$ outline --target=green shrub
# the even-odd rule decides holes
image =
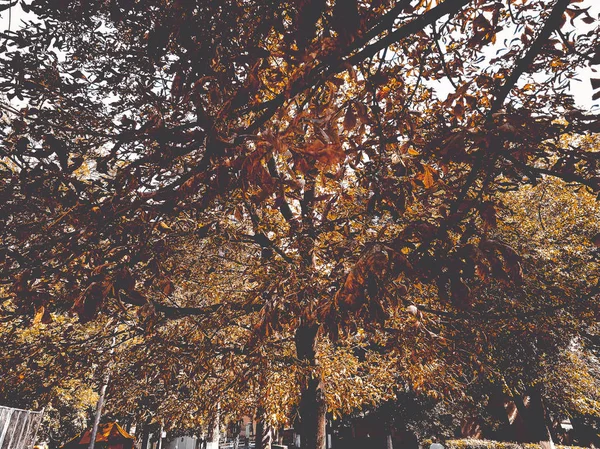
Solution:
[[[465,439],[455,439],[453,440],[448,440],[443,443],[447,449],[539,449],[541,445],[534,443],[525,443],[505,442],[489,440]],[[556,449],[587,449],[577,446],[568,446],[556,445]],[[427,449],[430,443],[428,444],[424,441],[424,448]]]

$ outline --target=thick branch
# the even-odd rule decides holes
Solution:
[[[369,45],[359,52],[343,61],[354,65],[376,54],[381,50],[395,43],[421,31],[427,26],[433,24],[442,17],[449,14],[453,15],[457,13],[472,0],[446,0],[445,2],[426,12],[414,20],[401,27],[373,44]]]
[[[355,65],[376,54],[381,50],[397,42],[421,31],[427,26],[432,24],[445,15],[457,13],[472,0],[446,0],[445,2],[428,11],[376,42],[366,47],[357,53],[345,59],[341,57],[326,64],[321,64],[315,68],[306,76],[292,86],[289,92],[280,94],[269,102],[269,106],[263,114],[251,125],[245,130],[245,134],[250,134],[261,128],[275,113],[277,109],[284,104],[286,98],[292,98],[322,79],[343,71],[349,65]]]

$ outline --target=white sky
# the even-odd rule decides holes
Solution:
[[[19,4],[0,13],[0,30],[8,30],[10,25],[10,30],[14,30],[18,28],[22,25],[21,20],[32,20],[36,17],[35,14],[30,13],[26,14],[22,9],[20,3]]]
[[[591,87],[590,78],[600,78],[600,67],[586,68],[580,70],[577,79],[570,80],[570,89],[574,96],[576,104],[581,107],[595,112],[599,112],[600,106],[600,99],[592,101],[593,92]],[[33,20],[36,18],[35,14],[23,12],[20,3],[18,5],[0,13],[0,30],[8,30],[10,25],[10,29],[14,30],[22,26],[23,20]],[[584,0],[579,3],[572,4],[580,9],[584,9],[589,8],[589,14],[596,19],[600,19],[600,1],[596,0]],[[436,87],[438,95],[443,98],[454,89],[447,80],[442,80]],[[578,28],[583,26],[588,27],[592,26],[586,25],[579,19],[575,19],[575,24]],[[490,55],[493,56],[497,48],[490,48]],[[498,38],[497,43],[502,42],[502,39]],[[433,83],[426,83],[431,86]]]

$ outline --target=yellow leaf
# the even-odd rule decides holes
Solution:
[[[158,223],[158,228],[161,230],[166,231],[170,231],[171,229],[171,227],[164,222],[163,223],[162,221]]]
[[[45,308],[44,306],[40,306],[37,310],[34,317],[33,322],[34,325],[41,323],[45,313]]]

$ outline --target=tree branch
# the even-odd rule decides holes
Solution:
[[[550,15],[536,39],[531,45],[524,56],[517,62],[507,81],[503,84],[499,91],[496,95],[489,113],[491,114],[498,111],[503,105],[510,92],[522,74],[528,72],[530,66],[541,50],[544,44],[556,28],[560,27],[563,14],[572,0],[558,0],[555,5]]]

